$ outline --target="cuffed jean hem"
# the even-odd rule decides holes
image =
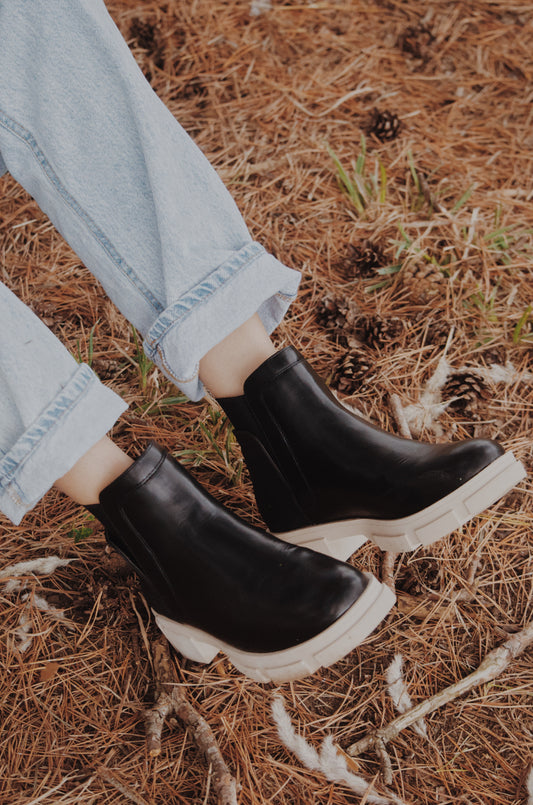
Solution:
[[[32,508],[52,486],[55,481],[69,471],[78,460],[109,431],[118,418],[127,408],[127,404],[112,390],[101,383],[89,366],[81,364],[69,381],[36,420],[0,460],[0,509],[15,525],[19,524],[24,514]]]
[[[206,391],[198,375],[200,359],[213,347],[250,318],[257,312],[267,332],[272,332],[282,319],[291,301],[295,298],[301,275],[278,261],[256,242],[251,242],[235,253],[233,257],[217,268],[161,313],[147,333],[144,342],[144,349],[149,358],[193,401],[200,400]]]

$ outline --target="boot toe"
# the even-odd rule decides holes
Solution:
[[[454,444],[448,445],[448,456],[450,463],[448,471],[453,482],[458,486],[468,481],[488,466],[505,452],[502,446],[493,440],[485,439],[473,439]]]

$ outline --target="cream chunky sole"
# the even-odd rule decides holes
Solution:
[[[364,591],[354,604],[333,624],[310,640],[285,650],[267,653],[252,653],[241,651],[198,629],[174,621],[154,611],[156,623],[168,640],[183,656],[198,662],[210,663],[221,650],[237,669],[258,682],[274,682],[279,683],[301,678],[313,673],[322,666],[328,666],[341,659],[368,637],[385,617],[396,601],[392,591],[370,574],[365,574],[370,579]]]
[[[307,547],[340,560],[347,560],[366,540],[370,540],[383,550],[397,552],[409,551],[431,544],[452,532],[493,504],[527,475],[523,466],[509,451],[498,458],[464,484],[445,497],[428,507],[412,515],[395,520],[359,519],[329,523],[277,534],[281,538],[293,544]]]

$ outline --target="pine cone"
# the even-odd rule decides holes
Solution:
[[[435,557],[423,557],[416,561],[408,562],[403,570],[397,582],[397,588],[411,595],[418,595],[422,593],[427,593],[428,590],[440,590],[440,580],[441,564]]]
[[[508,358],[507,349],[501,345],[495,345],[493,346],[488,346],[481,354],[483,359],[487,366],[494,364],[501,366],[505,366]]]
[[[317,320],[320,325],[326,329],[338,329],[343,327],[346,322],[346,306],[343,300],[339,298],[326,295],[322,300],[318,309]]]
[[[476,421],[482,420],[483,406],[490,397],[490,391],[486,383],[480,378],[466,371],[453,374],[447,381],[443,387],[441,394],[443,401],[456,397],[459,398],[450,403],[448,410]]]
[[[369,346],[378,349],[400,338],[404,331],[405,327],[404,321],[398,317],[382,317],[377,315],[375,316],[362,318],[357,324],[357,332],[363,342]]]
[[[427,334],[425,344],[437,347],[443,347],[447,342],[451,327],[449,322],[443,318],[431,320],[427,329]]]
[[[120,369],[122,364],[118,361],[105,358],[94,358],[92,364],[92,368],[101,380],[113,379]]]
[[[373,134],[382,142],[395,139],[399,134],[401,127],[401,122],[397,115],[387,110],[381,112],[375,108],[368,128],[368,134]]]
[[[408,53],[416,59],[420,59],[426,62],[431,58],[431,48],[435,40],[435,37],[428,28],[420,24],[406,28],[400,37],[399,42],[400,49],[405,53]]]
[[[379,243],[369,240],[365,240],[358,244],[346,244],[345,253],[335,265],[346,280],[351,280],[358,277],[368,277],[373,275],[376,269],[385,265],[387,261],[383,249]]]
[[[352,301],[339,297],[334,297],[326,295],[323,299],[319,307],[317,315],[317,320],[320,326],[327,330],[331,338],[342,346],[348,346],[353,339],[354,329],[354,321],[356,313],[356,306]]]
[[[422,303],[426,303],[438,295],[442,293],[445,280],[443,275],[438,266],[433,263],[419,260],[407,262],[402,268],[401,275],[403,286],[408,290],[411,297],[417,302]]]
[[[376,376],[374,369],[374,361],[361,350],[354,350],[347,353],[339,358],[335,365],[331,381],[331,387],[343,394],[350,396],[356,392],[365,390],[369,384]]]

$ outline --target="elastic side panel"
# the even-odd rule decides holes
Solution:
[[[274,532],[282,532],[304,527],[312,524],[302,510],[284,478],[257,437],[252,433],[245,431],[236,431],[236,436],[241,446],[246,463],[249,467],[257,503],[260,512],[269,529]]]

